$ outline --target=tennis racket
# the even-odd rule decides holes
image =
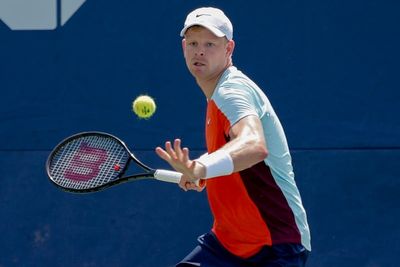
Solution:
[[[46,163],[46,170],[49,178],[55,185],[66,191],[70,192],[81,193],[96,192],[121,183],[143,179],[155,179],[166,182],[179,183],[182,174],[177,172],[159,169],[153,169],[147,166],[137,159],[134,154],[130,152],[126,145],[121,140],[114,136],[106,133],[98,132],[82,132],[69,137],[59,143],[50,154]],[[130,175],[124,176],[131,162],[135,165],[136,173]]]

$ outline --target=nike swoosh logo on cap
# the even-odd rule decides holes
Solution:
[[[198,14],[197,13],[196,18],[202,16],[212,16],[209,14]]]

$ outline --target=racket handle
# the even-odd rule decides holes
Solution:
[[[177,172],[167,170],[163,170],[159,169],[155,171],[154,176],[156,179],[161,181],[175,183],[179,183],[181,179],[182,174]]]
[[[177,183],[179,183],[181,179],[182,173],[167,170],[157,169],[154,174],[154,177],[158,180],[166,182]],[[197,185],[199,185],[199,180],[198,180],[194,183]]]

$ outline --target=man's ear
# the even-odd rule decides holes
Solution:
[[[182,47],[183,53],[185,56],[186,42],[185,38],[184,37],[182,40]]]
[[[227,44],[227,52],[228,56],[232,56],[235,46],[235,42],[233,40],[229,40]]]

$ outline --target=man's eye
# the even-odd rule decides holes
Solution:
[[[210,47],[211,47],[215,45],[212,43],[207,43],[207,46]]]

